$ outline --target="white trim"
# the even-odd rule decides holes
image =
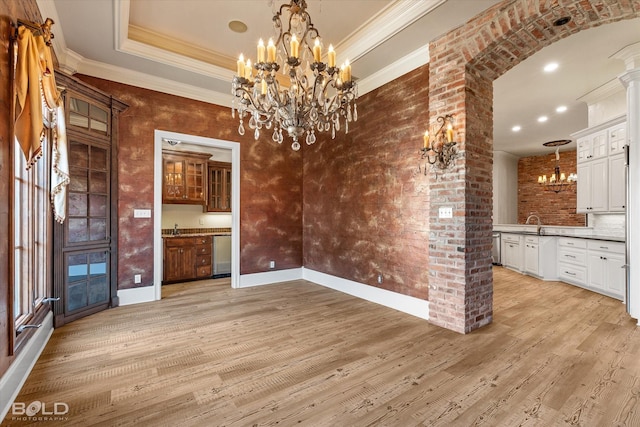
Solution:
[[[240,275],[240,288],[265,285],[302,279],[302,268],[295,268],[293,269],[281,270],[249,274]]]
[[[53,315],[50,311],[45,317],[40,328],[32,336],[18,354],[0,380],[0,413],[0,420],[4,419],[7,414],[34,366],[50,338],[53,332]]]
[[[231,150],[232,164],[232,198],[231,215],[232,219],[231,230],[231,288],[240,288],[240,166],[240,144],[236,142],[159,130],[155,130],[154,135],[154,210],[156,214],[154,218],[154,284],[156,301],[161,299],[161,293],[163,262],[163,248],[161,234],[162,190],[162,139],[169,139],[177,140],[191,144]]]
[[[223,106],[230,107],[233,99],[231,94],[224,94],[218,91],[208,90],[202,88],[147,74],[95,61],[85,59],[78,64],[77,68],[79,73],[88,75],[116,82],[156,91]],[[230,85],[231,78],[226,82]]]
[[[427,0],[408,2],[404,0],[397,0],[386,7],[371,19],[362,25],[343,40],[336,45],[336,50],[339,50],[341,57],[348,58],[352,63],[377,47],[407,27],[445,2],[447,0]]]
[[[153,286],[146,286],[142,287],[118,290],[117,295],[119,299],[119,306],[131,305],[140,303],[149,302],[159,299],[155,295],[155,291]]]
[[[399,77],[413,70],[430,62],[429,46],[428,44],[403,57],[391,64],[365,78],[358,80],[358,91],[359,95],[363,95],[382,86]]]
[[[429,301],[409,296],[342,278],[323,273],[309,269],[303,268],[303,279],[353,296],[397,310],[429,321]]]

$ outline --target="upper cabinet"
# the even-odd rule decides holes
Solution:
[[[231,212],[231,164],[227,163],[210,161],[208,164],[208,201],[206,207],[206,212]]]
[[[577,189],[577,213],[600,213],[621,212],[625,210],[624,200],[625,186],[625,171],[624,147],[627,143],[626,132],[627,126],[624,115],[603,124],[583,130],[571,136],[577,138],[577,170],[578,174]]]
[[[207,202],[207,171],[209,154],[197,153],[181,151],[175,151],[163,150],[163,190],[162,192],[164,204],[197,204],[206,206]]]

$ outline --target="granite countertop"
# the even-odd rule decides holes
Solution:
[[[538,225],[506,224],[498,224],[493,226],[493,231],[505,233],[528,235],[533,235],[576,238],[620,242],[625,242],[625,237],[618,235],[605,235],[599,234],[591,228],[587,227],[573,227],[551,226],[540,225],[540,231],[538,234]]]
[[[232,234],[229,232],[206,232],[190,233],[186,233],[182,232],[178,234],[162,234],[162,238],[190,237],[211,236],[229,236]]]

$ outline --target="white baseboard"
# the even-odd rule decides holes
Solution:
[[[372,302],[421,318],[427,320],[429,319],[429,301],[420,299],[364,284],[302,267],[293,269],[241,275],[239,288],[257,286],[302,279]]]
[[[302,279],[302,268],[295,268],[293,269],[281,270],[259,273],[241,275],[238,288],[240,288],[271,284],[276,283]]]
[[[156,301],[156,291],[154,286],[147,286],[145,287],[141,287],[128,289],[118,290],[117,293],[119,300],[119,306],[122,306],[147,302]]]
[[[309,269],[303,268],[303,279],[372,302],[418,317],[427,320],[429,319],[429,301],[420,299],[353,281],[334,276]]]
[[[28,341],[16,357],[0,380],[0,420],[3,420],[11,408],[14,401],[39,357],[46,345],[53,331],[53,315],[50,311],[44,319],[41,326]],[[24,402],[27,404],[31,402]]]

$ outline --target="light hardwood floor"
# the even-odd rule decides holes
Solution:
[[[164,286],[162,301],[111,309],[56,329],[16,402],[67,402],[70,410],[64,423],[35,421],[32,425],[123,426],[414,426],[640,426],[640,332],[619,301],[558,282],[544,282],[497,267],[494,271],[494,323],[466,336],[439,328],[417,318],[304,281],[233,290],[226,279]],[[9,414],[4,420],[6,425],[26,425],[12,420]]]

